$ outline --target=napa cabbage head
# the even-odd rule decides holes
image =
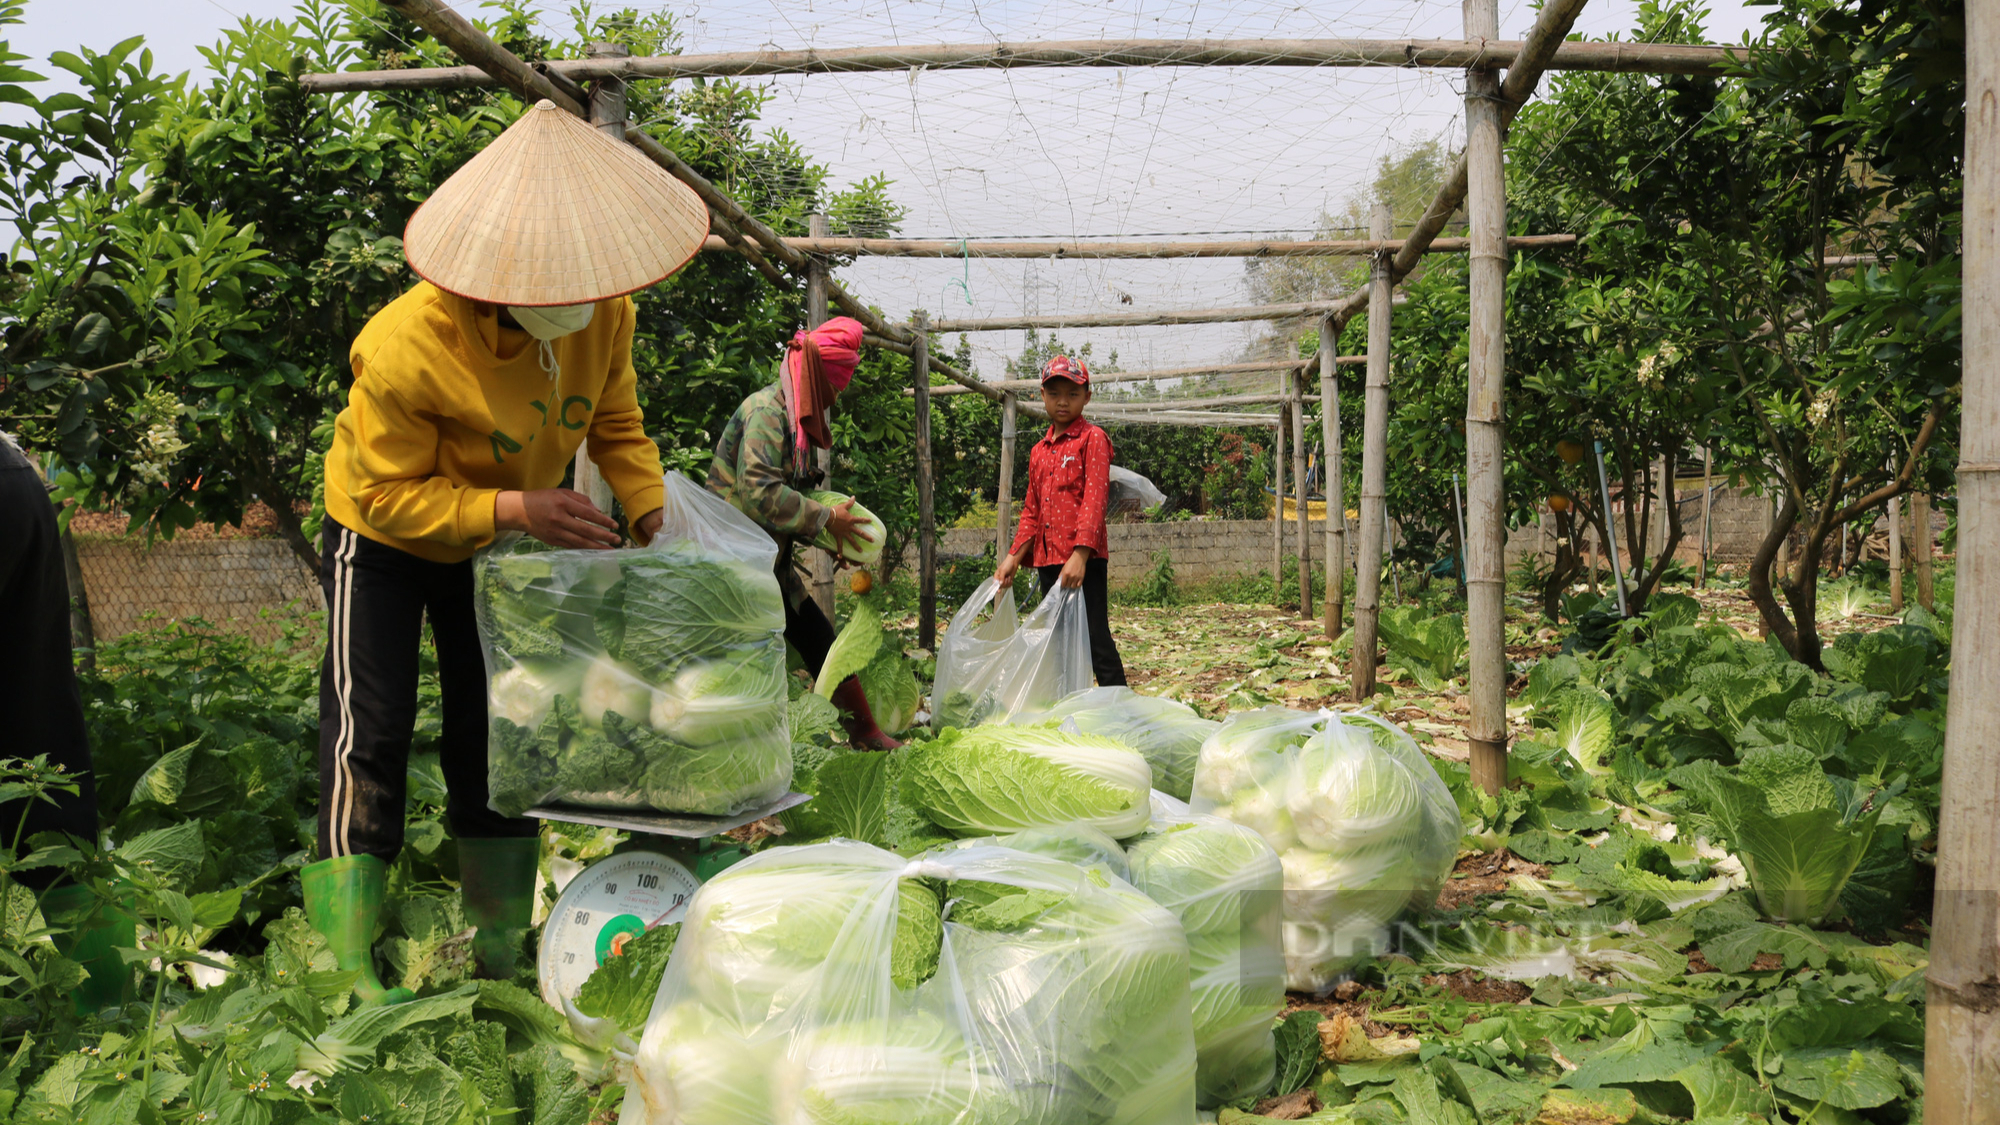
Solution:
[[[849,514],[859,522],[854,539],[844,544],[835,542],[830,530],[823,529],[814,539],[814,545],[835,553],[850,563],[863,566],[874,565],[879,559],[886,541],[886,528],[879,518],[852,496],[831,491],[810,491],[807,495],[816,502],[830,508],[855,499]]]
[[[777,1101],[797,1107],[800,1121],[847,1125],[955,1125],[969,1117],[982,1085],[965,1042],[958,1031],[928,1012],[818,1027],[806,1032],[777,1072]]]
[[[1296,771],[1299,781],[1287,801],[1300,845],[1336,855],[1374,848],[1413,848],[1421,846],[1432,827],[1427,815],[1420,780],[1402,761],[1377,747],[1367,731],[1333,722],[1299,749]]]
[[[650,1019],[636,1059],[637,1085],[653,1120],[688,1125],[740,1125],[744,1122],[767,1121],[773,1117],[770,1076],[779,1064],[783,1039],[747,1036],[741,1026],[695,999],[685,997]]]
[[[589,662],[582,674],[578,701],[582,719],[590,725],[602,725],[608,712],[614,712],[628,719],[634,719],[647,715],[651,704],[651,689],[629,669],[607,656],[599,656]]]
[[[506,720],[521,728],[535,729],[549,716],[557,697],[574,696],[580,684],[583,669],[576,662],[559,658],[516,663],[493,676],[489,684],[489,705],[491,718]]]
[[[959,835],[997,834],[1077,822],[1102,831],[1116,840],[1138,835],[1148,825],[1151,768],[1140,754],[1115,740],[1054,730],[988,725],[965,730],[949,728],[935,740],[915,746],[907,753],[902,784],[905,799],[940,827]]]
[[[1125,686],[1087,688],[1064,698],[1036,719],[1055,719],[1069,729],[1118,739],[1141,753],[1153,768],[1154,788],[1182,800],[1189,799],[1197,761],[1203,744],[1222,724],[1202,717],[1179,701],[1140,694]]]
[[[1073,822],[1068,824],[1032,828],[1004,835],[965,838],[954,842],[953,850],[987,846],[997,846],[1062,860],[1086,869],[1094,868],[1123,880],[1130,880],[1126,854],[1117,841],[1100,829]]]
[[[647,712],[654,730],[690,747],[709,747],[732,740],[746,739],[787,722],[787,705],[781,648],[765,643],[742,654],[721,659],[691,661],[682,665],[669,682],[651,694]]]

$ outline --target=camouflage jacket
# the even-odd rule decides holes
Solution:
[[[782,580],[789,574],[792,543],[815,537],[827,523],[832,509],[809,498],[803,490],[816,486],[821,476],[811,460],[811,450],[799,451],[790,431],[789,410],[782,378],[748,396],[725,425],[709,470],[705,487],[731,502],[776,539],[780,548],[778,568]]]

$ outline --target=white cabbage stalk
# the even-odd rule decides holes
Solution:
[[[489,703],[493,718],[505,718],[518,726],[532,730],[538,727],[547,716],[558,696],[570,695],[576,693],[579,676],[573,664],[563,663],[551,669],[538,669],[519,662],[495,675],[490,682]]]
[[[601,725],[607,712],[615,712],[624,717],[635,720],[648,712],[651,705],[651,692],[646,684],[608,656],[600,656],[593,660],[583,674],[578,707],[584,720],[592,725]]]

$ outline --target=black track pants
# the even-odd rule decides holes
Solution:
[[[321,677],[319,851],[322,858],[367,854],[393,861],[404,840],[407,765],[417,712],[421,628],[428,614],[438,661],[442,698],[441,767],[448,789],[447,819],[455,836],[466,838],[525,837],[539,832],[533,819],[504,817],[488,808],[486,680],[474,613],[472,563],[440,564],[362,537],[328,518],[323,527],[321,580],[327,604],[328,642]]]
[[[37,833],[58,830],[94,843],[98,833],[93,769],[82,704],[73,666],[68,589],[54,509],[42,480],[24,454],[0,438],[0,715],[6,715],[6,733],[0,736],[0,756],[26,758],[46,754],[50,763],[67,768],[79,785],[79,794],[52,793],[53,803],[23,800],[0,804],[0,847],[12,843],[19,828],[24,842]],[[17,880],[31,887],[45,887],[61,869],[50,867],[18,872]]]
[[[1090,642],[1093,673],[1098,686],[1121,686],[1127,683],[1124,667],[1108,622],[1108,560],[1102,557],[1093,557],[1087,561],[1082,585]],[[1036,567],[1041,591],[1045,595],[1058,581],[1062,564]]]
[[[836,638],[835,630],[815,601],[805,598],[796,608],[787,601],[785,615],[784,639],[798,653],[806,668],[816,679]]]

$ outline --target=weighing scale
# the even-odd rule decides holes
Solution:
[[[562,805],[532,807],[526,815],[540,819],[618,829],[631,833],[634,839],[573,877],[563,889],[542,928],[537,965],[542,997],[552,1006],[562,1011],[604,959],[621,951],[624,943],[658,925],[681,921],[688,901],[702,883],[749,854],[737,844],[715,844],[714,836],[795,807],[811,797],[792,791],[773,802],[729,817],[593,809]],[[641,835],[661,838],[639,845]]]

